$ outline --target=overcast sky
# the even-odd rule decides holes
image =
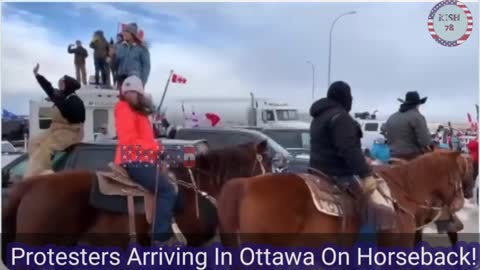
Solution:
[[[28,113],[28,100],[44,96],[31,73],[34,64],[40,62],[40,72],[55,83],[62,74],[74,75],[73,56],[66,54],[67,45],[80,38],[87,46],[95,30],[102,29],[108,37],[115,37],[118,23],[136,21],[143,30],[150,45],[152,68],[147,89],[159,101],[169,70],[173,69],[188,79],[187,85],[172,85],[168,94],[168,101],[181,96],[246,96],[252,91],[258,96],[272,98],[278,101],[286,101],[307,112],[311,104],[311,68],[305,60],[315,63],[316,98],[324,97],[327,88],[328,40],[330,25],[337,15],[351,11],[358,11],[355,15],[345,16],[338,21],[333,32],[332,67],[332,80],[343,80],[351,85],[354,97],[354,111],[379,110],[383,116],[398,110],[398,97],[404,97],[406,91],[416,90],[429,98],[422,111],[430,121],[466,121],[466,112],[474,113],[474,104],[478,102],[479,88],[479,68],[478,3],[466,3],[473,14],[475,26],[470,39],[458,47],[443,47],[433,40],[428,31],[427,18],[435,3],[424,3],[134,3],[2,3],[1,41],[2,45],[2,107],[16,113]],[[88,57],[87,73],[93,74],[93,57]]]

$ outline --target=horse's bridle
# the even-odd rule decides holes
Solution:
[[[252,171],[250,175],[253,175],[255,171],[257,163],[260,167],[261,173],[261,175],[264,175],[266,172],[265,168],[262,162],[263,162],[263,157],[262,155],[257,153],[256,156],[255,161],[253,166]]]
[[[206,192],[201,190],[197,185],[191,168],[187,168],[189,175],[190,179],[190,183],[180,179],[175,179],[174,182],[182,186],[195,192],[195,199],[196,215],[199,219],[199,209],[198,194],[206,199],[216,207],[217,207],[216,200],[213,196],[210,195]],[[251,171],[251,175],[253,175],[258,164],[259,167],[260,165],[261,175],[267,174],[265,168],[262,162],[264,157],[260,154],[256,153],[254,164]],[[197,171],[201,173],[213,177],[210,173],[204,171],[197,168],[193,168]]]
[[[456,177],[449,174],[449,179],[448,184],[453,186],[454,192],[452,198],[448,203],[444,203],[442,206],[433,206],[431,202],[428,200],[421,202],[414,199],[406,192],[401,188],[399,189],[404,195],[406,199],[415,204],[420,208],[436,212],[435,217],[429,222],[423,225],[416,228],[416,231],[422,230],[424,228],[437,221],[445,210],[449,209],[452,205],[454,201],[459,195],[463,197],[463,183],[462,185],[463,178],[459,181],[455,181]],[[410,211],[404,207],[399,204],[394,198],[381,194],[383,195],[394,203],[398,208],[411,216],[415,221],[415,215]],[[393,183],[398,186],[397,182],[391,182]]]

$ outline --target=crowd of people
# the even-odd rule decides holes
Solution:
[[[117,34],[115,42],[112,37],[109,43],[104,35],[103,31],[99,30],[95,31],[89,46],[93,51],[93,59],[95,70],[95,86],[102,88],[111,88],[115,87],[119,89],[123,81],[129,76],[135,75],[139,77],[144,85],[147,83],[150,72],[150,58],[149,51],[138,27],[136,23],[122,25],[122,32]],[[78,39],[75,45],[71,44],[68,47],[68,53],[73,54],[77,81],[82,83],[83,85],[87,85],[88,81],[86,65],[86,60],[89,55],[87,49],[83,47],[82,42]]]

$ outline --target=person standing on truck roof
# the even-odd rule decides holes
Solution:
[[[380,193],[377,191],[377,182],[379,179],[375,177],[361,149],[361,141],[362,133],[360,125],[349,115],[352,105],[353,98],[352,97],[350,87],[346,82],[338,81],[330,85],[327,93],[327,97],[317,101],[310,107],[310,113],[313,118],[310,130],[311,138],[310,167],[314,169],[313,172],[320,171],[335,179],[338,184],[345,187],[361,200],[366,196],[375,206],[376,216],[384,218],[378,221],[378,227],[382,230],[390,230],[392,225],[384,221],[392,220],[394,213],[393,209]]]
[[[85,120],[85,107],[83,102],[75,93],[81,86],[79,82],[73,78],[66,75],[60,78],[58,85],[58,90],[53,88],[50,82],[38,73],[39,69],[39,63],[34,68],[33,72],[38,82],[49,98],[54,104],[51,115],[51,125],[45,132],[38,136],[31,139],[28,145],[29,161],[28,167],[25,174],[25,177],[36,175],[52,168],[52,157],[55,151],[62,151],[72,145],[82,141],[84,134],[83,128]]]
[[[148,80],[150,72],[150,55],[148,49],[143,41],[136,23],[131,23],[126,25],[123,32],[123,42],[115,47],[115,51],[114,60],[117,68],[116,72],[118,79],[118,85],[121,86],[124,79],[130,76],[136,76],[140,78],[144,86],[144,88]]]
[[[76,73],[76,80],[83,83],[83,85],[87,85],[86,65],[85,61],[88,56],[88,52],[87,51],[82,45],[80,40],[76,40],[76,47],[72,49],[73,45],[73,44],[69,45],[68,48],[68,53],[73,54],[74,54],[74,61]]]
[[[157,175],[158,154],[159,146],[155,139],[153,126],[149,119],[149,115],[154,111],[150,103],[145,96],[143,83],[139,77],[135,76],[130,76],[123,81],[120,93],[120,99],[115,108],[116,128],[119,143],[116,150],[115,163],[125,168],[130,177],[145,188],[156,194],[156,212],[154,224],[153,240],[157,244],[166,243],[171,243],[174,239],[171,227],[173,216],[173,211],[176,197],[176,193],[173,185],[163,172]],[[152,151],[153,153],[148,158],[141,156],[137,156],[137,152],[143,152]],[[133,151],[128,151],[128,147],[134,147]]]
[[[99,77],[101,73],[102,82],[104,86],[107,85],[107,58],[109,55],[109,44],[104,35],[103,31],[99,30],[94,33],[93,39],[90,44],[90,48],[94,49],[94,55],[95,77],[95,85],[100,86]]]

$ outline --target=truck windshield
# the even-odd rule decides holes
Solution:
[[[280,121],[299,120],[298,111],[296,110],[276,110],[277,114],[277,119]]]

